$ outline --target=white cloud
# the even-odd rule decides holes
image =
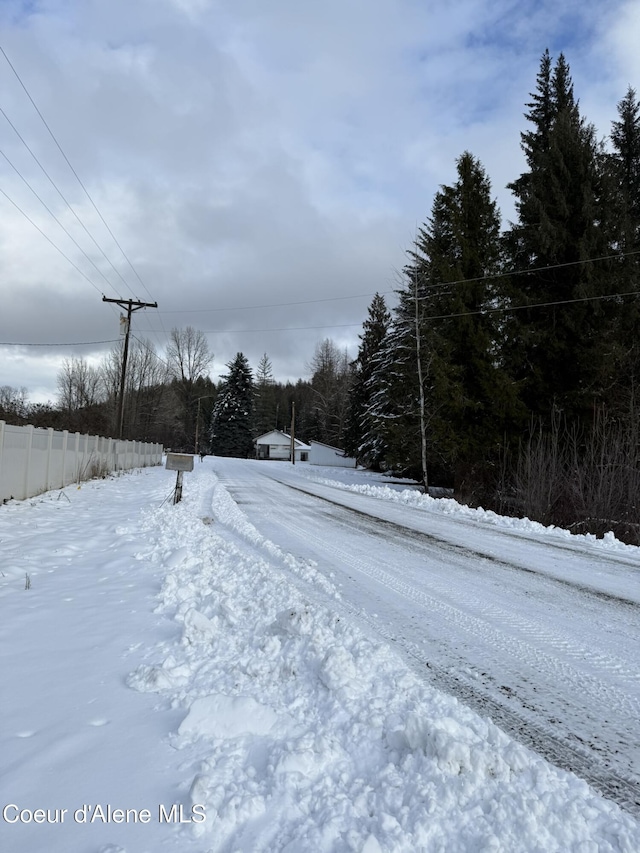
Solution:
[[[611,62],[616,68],[619,81],[639,87],[640,85],[640,52],[637,47],[640,36],[640,7],[635,0],[628,0],[621,4],[614,14],[608,16],[609,29],[605,36],[605,42],[609,52]]]
[[[0,41],[149,291],[144,291],[60,155],[4,59],[0,55],[2,106],[127,282],[126,288],[86,235],[1,115],[0,145],[111,282],[106,284],[0,157],[0,185],[95,283],[92,288],[4,198],[0,197],[0,278],[3,290],[0,341],[102,340],[115,337],[117,317],[101,301],[100,293],[158,299],[162,315],[142,311],[135,319],[140,332],[160,346],[172,325],[225,330],[209,336],[218,372],[241,349],[253,363],[267,350],[279,379],[303,376],[317,340],[329,336],[355,350],[359,325],[366,315],[367,298],[247,311],[212,312],[213,308],[264,305],[390,290],[416,228],[428,215],[435,190],[454,176],[454,159],[467,148],[484,163],[505,216],[511,215],[507,184],[523,167],[519,145],[524,109],[544,49],[565,50],[576,80],[576,91],[602,135],[639,64],[632,36],[639,28],[636,3],[593,4],[473,0],[452,4],[443,0],[328,0],[324,3],[250,0],[49,0],[29,10],[16,0],[0,6]],[[48,387],[52,359],[41,360],[34,350],[19,369],[25,351],[0,361],[0,384]],[[257,333],[246,329],[316,326],[327,329]],[[609,57],[596,69],[595,57]]]

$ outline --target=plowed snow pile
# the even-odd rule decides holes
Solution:
[[[181,504],[162,503],[172,485],[170,473],[156,469],[0,507],[0,547],[2,551],[0,651],[2,686],[0,849],[13,853],[186,851],[415,853],[501,851],[535,853],[636,853],[640,848],[640,824],[574,776],[556,769],[448,696],[424,685],[388,646],[371,639],[326,603],[340,595],[314,566],[281,551],[251,526],[214,474],[224,460],[208,460],[185,478],[184,498]],[[59,823],[46,821],[66,809]],[[319,591],[317,601],[307,592],[314,585]],[[36,809],[50,810],[38,823]]]

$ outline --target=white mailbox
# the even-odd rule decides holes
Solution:
[[[167,453],[165,468],[168,470],[177,471],[177,476],[175,489],[173,499],[174,504],[180,502],[182,495],[182,483],[183,473],[193,471],[194,465],[194,456],[190,454],[176,453]]]
[[[194,456],[190,454],[174,453],[167,453],[165,469],[181,472],[187,471],[188,472],[193,471],[194,465]]]

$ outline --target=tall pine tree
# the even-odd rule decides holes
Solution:
[[[552,306],[515,312],[510,327],[510,361],[521,384],[523,398],[530,411],[548,419],[553,410],[562,410],[570,417],[587,415],[603,390],[603,326],[607,321],[606,307],[602,302],[578,300],[606,294],[611,285],[606,266],[591,261],[607,254],[609,237],[603,225],[607,218],[602,208],[603,184],[603,158],[595,139],[595,131],[580,115],[567,62],[561,54],[553,67],[548,51],[542,57],[537,83],[526,117],[533,127],[521,135],[528,170],[510,185],[515,197],[518,218],[505,237],[512,268],[521,272],[513,276],[515,303],[520,304],[564,303]]]
[[[227,364],[228,374],[221,377],[222,381],[212,414],[210,440],[212,453],[221,456],[246,458],[253,455],[253,439],[252,432],[254,393],[254,386],[251,368],[244,354],[239,352],[234,359]]]
[[[265,352],[260,360],[256,371],[255,384],[254,427],[256,436],[262,435],[276,427],[276,407],[275,384],[271,362]]]
[[[491,197],[490,182],[481,163],[466,151],[457,159],[457,180],[453,185],[442,187],[435,197],[430,218],[420,231],[406,271],[409,291],[413,291],[416,278],[421,284],[420,309],[423,344],[428,359],[430,379],[426,403],[429,414],[429,451],[431,466],[446,472],[458,491],[470,497],[491,474],[491,467],[500,452],[505,429],[513,428],[519,412],[515,385],[505,370],[500,349],[501,324],[494,309],[504,305],[502,266],[499,210]]]
[[[615,268],[616,289],[620,293],[640,292],[640,107],[635,90],[630,87],[625,96],[618,104],[618,120],[613,123],[611,135],[613,153],[609,160],[611,181],[613,189],[610,207],[614,212],[614,233],[611,250],[619,255]],[[630,417],[636,420],[640,411],[640,344],[637,337],[640,310],[636,296],[621,296],[615,303],[616,313],[611,332],[611,351],[616,355],[612,374],[623,379],[609,399],[609,407],[616,416]]]
[[[380,459],[374,451],[366,445],[364,438],[368,431],[367,416],[372,396],[371,380],[376,358],[380,353],[391,323],[391,315],[386,306],[384,298],[376,293],[368,309],[368,316],[363,324],[358,355],[353,364],[352,382],[349,395],[349,405],[344,436],[344,448],[346,453],[359,459],[371,467],[379,467]]]

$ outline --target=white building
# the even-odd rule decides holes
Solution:
[[[310,464],[317,465],[343,467],[354,468],[358,465],[355,458],[345,456],[343,450],[312,440],[310,444],[309,460]]]
[[[254,442],[256,449],[256,458],[260,459],[279,460],[290,461],[291,455],[291,436],[288,434],[279,430],[274,430],[258,437]],[[307,462],[309,457],[310,446],[297,439],[294,439],[295,457],[295,462]]]

